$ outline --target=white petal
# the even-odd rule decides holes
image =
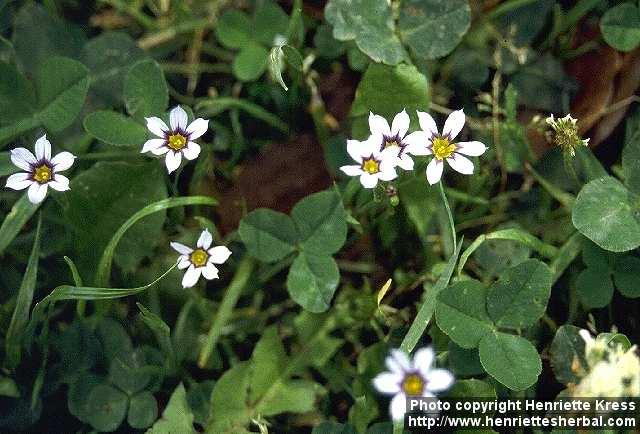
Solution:
[[[197,247],[200,248],[207,250],[211,246],[213,239],[213,238],[210,232],[206,229],[201,233],[201,234],[197,242]]]
[[[465,122],[465,117],[464,113],[462,109],[460,109],[451,113],[446,120],[443,130],[443,136],[449,136],[449,139],[452,140],[457,136],[464,126]]]
[[[69,184],[69,180],[66,176],[55,173],[53,180],[48,183],[49,186],[54,189],[58,191],[66,191],[70,189]]]
[[[401,392],[401,385],[403,378],[401,374],[389,372],[385,372],[377,375],[373,380],[373,384],[377,391],[384,394],[395,394]]]
[[[445,390],[449,388],[453,383],[455,379],[453,375],[448,370],[442,369],[432,369],[428,374],[426,378],[426,389],[432,392],[440,392]]]
[[[347,152],[351,157],[354,161],[360,162],[361,160],[363,150],[366,145],[366,142],[362,142],[357,140],[347,140]]]
[[[182,270],[188,268],[191,264],[191,263],[188,256],[184,255],[181,255],[178,259],[178,263],[177,265],[178,269]]]
[[[442,174],[444,166],[443,161],[433,158],[429,163],[426,170],[426,176],[429,184],[433,185],[440,181]]]
[[[486,150],[486,146],[482,143],[478,141],[472,141],[468,142],[460,142],[455,144],[456,148],[456,152],[470,156],[479,156],[483,154]]]
[[[431,115],[425,112],[417,111],[418,118],[421,129],[425,132],[431,137],[438,134],[438,130],[437,125],[435,121]]]
[[[15,190],[22,190],[29,187],[34,181],[30,180],[30,175],[27,173],[17,173],[8,177],[6,183],[6,187]]]
[[[212,263],[208,263],[206,266],[201,269],[202,273],[203,276],[208,280],[216,279],[219,277],[218,274],[218,270]]]
[[[434,360],[434,350],[430,347],[426,347],[420,349],[416,352],[414,357],[413,362],[414,369],[418,369],[422,375],[422,376],[426,378],[430,370]]]
[[[370,111],[369,118],[369,124],[370,130],[372,134],[378,134],[386,136],[391,136],[391,131],[389,125],[386,119],[381,116],[374,114]]]
[[[180,165],[181,163],[181,158],[182,152],[177,152],[171,151],[166,153],[166,159],[165,161],[167,169],[169,174],[176,170]]]
[[[397,393],[392,399],[390,405],[390,414],[393,421],[396,422],[403,421],[406,410],[406,395],[403,393]]]
[[[381,170],[379,174],[378,175],[379,179],[383,181],[390,181],[396,178],[397,178],[397,173],[394,167],[391,165],[383,161],[383,163],[381,163]]]
[[[396,349],[393,350],[391,350],[391,354],[385,360],[386,366],[392,371],[403,375],[407,372],[409,372],[413,369],[410,361],[407,355],[403,351]]]
[[[201,268],[197,268],[192,265],[187,269],[184,275],[182,280],[182,284],[183,288],[188,288],[194,286],[198,281],[200,277],[201,273]]]
[[[189,136],[189,140],[194,140],[200,137],[206,133],[208,129],[208,125],[209,121],[201,118],[196,119],[187,127],[186,132]]]
[[[164,137],[165,133],[169,131],[169,128],[163,120],[157,117],[148,117],[150,118],[145,118],[147,123],[147,127],[150,132],[159,137]]]
[[[415,155],[429,155],[432,153],[428,147],[430,143],[428,133],[421,131],[417,131],[411,133],[404,138],[403,141],[406,145],[403,152]]]
[[[185,148],[182,149],[182,153],[187,160],[192,160],[196,159],[199,155],[201,151],[201,147],[197,143],[190,141]]]
[[[36,182],[31,184],[28,190],[28,198],[33,204],[37,204],[43,201],[46,195],[48,189],[47,184],[40,184]]]
[[[193,249],[189,247],[178,242],[170,242],[170,246],[175,250],[182,255],[188,255],[192,253]]]
[[[66,151],[57,154],[51,161],[53,165],[54,171],[57,172],[64,171],[70,168],[74,163],[76,157],[71,153]]]
[[[37,159],[28,149],[24,148],[16,148],[11,151],[11,159],[12,163],[21,169],[28,171],[31,171],[31,166],[37,163]]]
[[[378,181],[378,176],[364,172],[360,175],[360,181],[363,187],[366,188],[373,188],[377,185]]]
[[[170,151],[174,152],[170,149],[170,148],[164,145],[157,148],[152,149],[150,150],[152,154],[159,156],[166,154]]]
[[[35,155],[37,160],[39,161],[43,159],[50,160],[51,158],[51,143],[47,140],[46,135],[44,135],[38,139],[35,144]]]
[[[172,131],[178,130],[185,131],[187,127],[188,121],[188,117],[186,111],[179,106],[176,106],[171,110],[170,115],[170,126]]]
[[[410,155],[406,153],[403,153],[397,161],[398,161],[398,166],[405,170],[409,171],[413,170],[414,166],[414,162]]]
[[[401,139],[405,136],[409,128],[410,123],[410,119],[405,109],[398,114],[397,113],[392,122],[391,133],[392,136],[398,135]]]
[[[342,171],[347,175],[350,176],[358,176],[362,174],[363,172],[360,165],[347,165],[345,166],[341,166],[340,169]]]
[[[148,152],[155,150],[164,146],[166,142],[165,139],[150,139],[144,143],[141,153],[145,153]],[[165,150],[163,153],[166,152]]]
[[[208,252],[210,256],[209,260],[215,264],[221,264],[227,261],[232,253],[226,246],[216,246],[216,247],[209,249]]]
[[[451,157],[447,159],[448,164],[455,170],[459,173],[469,175],[473,173],[474,169],[473,163],[468,159],[460,154],[453,153]]]

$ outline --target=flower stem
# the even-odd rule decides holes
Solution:
[[[457,239],[454,220],[446,195],[442,181],[439,181],[439,187],[440,193],[448,216],[453,242],[453,250],[456,251],[457,249]]]
[[[393,434],[403,434],[404,430],[404,424],[401,422],[394,422],[393,425]]]
[[[216,316],[214,321],[209,331],[206,341],[201,350],[198,360],[198,366],[203,369],[207,364],[214,348],[222,332],[222,330],[231,316],[235,306],[252,273],[255,263],[247,254],[241,261],[231,282],[228,287]]]

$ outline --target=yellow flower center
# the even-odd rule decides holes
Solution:
[[[394,138],[392,139],[385,139],[383,146],[383,148],[387,148],[389,147],[396,146],[400,147],[400,143]]]
[[[370,174],[374,174],[379,172],[380,170],[380,161],[377,160],[372,157],[368,157],[370,158],[363,159],[362,168],[363,171]]]
[[[411,374],[406,376],[402,384],[402,388],[406,395],[413,396],[421,396],[424,388],[424,382],[422,377],[416,374]]]
[[[201,267],[206,265],[209,257],[208,253],[202,249],[196,249],[191,253],[190,258],[190,262],[197,267]]]
[[[42,184],[49,182],[52,178],[52,171],[50,167],[45,164],[37,167],[34,171],[33,175],[33,179],[39,183]]]
[[[168,137],[168,147],[169,147],[175,151],[178,151],[182,149],[186,146],[187,141],[186,137],[181,134],[177,133],[173,134]]]
[[[454,152],[456,148],[455,144],[451,143],[447,137],[437,137],[432,140],[432,150],[434,155],[437,160],[442,160],[451,156]]]

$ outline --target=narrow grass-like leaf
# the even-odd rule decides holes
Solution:
[[[0,152],[0,176],[6,176],[15,173],[21,170],[13,164],[10,159],[10,152]]]
[[[196,109],[206,115],[212,117],[226,110],[236,108],[244,111],[255,118],[263,121],[284,133],[289,133],[289,126],[279,118],[258,105],[249,102],[245,100],[229,97],[219,97],[221,98],[208,99],[199,103],[196,107]]]
[[[431,290],[427,292],[426,297],[411,326],[400,346],[400,349],[408,353],[413,350],[426,329],[433,316],[435,309],[437,296],[442,290],[446,288],[453,273],[459,256],[463,240],[461,239],[454,254],[452,254],[446,266],[435,285]]]
[[[143,305],[140,303],[135,303],[141,312],[141,318],[154,334],[160,347],[167,357],[169,364],[169,368],[172,372],[176,367],[176,363],[177,359],[171,338],[170,328],[161,318],[149,310]]]
[[[468,259],[479,246],[486,240],[510,240],[519,242],[536,251],[547,258],[554,258],[559,250],[556,247],[543,242],[534,236],[522,230],[514,228],[510,228],[493,232],[488,234],[484,234],[477,237],[471,245],[462,253],[458,267],[458,275],[460,275]]]
[[[107,286],[112,264],[114,254],[118,243],[127,230],[140,220],[145,217],[154,213],[171,208],[190,205],[207,205],[212,206],[218,203],[214,198],[202,196],[187,197],[169,198],[150,204],[137,212],[126,221],[122,225],[115,233],[104,251],[98,266],[96,281],[98,286]]]
[[[21,339],[24,329],[28,322],[30,309],[35,289],[37,278],[38,262],[40,251],[41,217],[38,221],[34,243],[17,297],[16,305],[10,322],[5,341],[6,358],[5,363],[9,368],[13,369],[19,364],[21,357]]]
[[[39,205],[35,205],[30,202],[26,194],[15,203],[10,212],[5,218],[0,228],[0,256],[4,252],[26,223],[37,210]]]

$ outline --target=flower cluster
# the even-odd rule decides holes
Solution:
[[[621,344],[612,344],[602,337],[593,338],[587,330],[581,330],[580,334],[585,342],[585,358],[587,362],[587,371],[577,372],[578,375],[582,377],[579,383],[573,388],[572,395],[576,397],[631,397],[640,396],[640,358],[636,353],[637,347],[633,346],[626,351]]]
[[[575,156],[575,148],[582,146],[587,147],[590,139],[583,139],[578,135],[577,119],[573,118],[570,113],[563,118],[555,119],[553,113],[546,119],[546,123],[550,126],[552,130],[549,137],[550,141],[554,143],[566,154],[570,155],[571,157]]]
[[[394,349],[384,362],[389,370],[378,375],[373,379],[373,385],[380,393],[393,395],[390,405],[390,413],[393,421],[402,421],[406,410],[407,397],[422,397],[435,398],[435,394],[446,390],[454,383],[454,377],[448,370],[433,368],[435,356],[432,348],[428,347],[417,350],[412,361],[402,350]]]
[[[369,119],[370,136],[365,141],[347,140],[347,152],[357,164],[343,166],[339,169],[349,176],[359,176],[361,184],[366,188],[373,188],[381,181],[391,181],[397,177],[396,167],[406,170],[413,170],[414,166],[413,156],[434,155],[426,169],[427,180],[432,185],[438,183],[442,176],[445,162],[457,172],[468,175],[473,173],[475,165],[465,156],[480,156],[487,150],[486,146],[478,141],[458,142],[454,141],[466,123],[463,110],[458,110],[451,113],[446,120],[443,129],[439,131],[433,118],[428,113],[416,111],[421,129],[408,134],[410,119],[405,109],[395,116],[390,127],[386,119],[370,112]]]

